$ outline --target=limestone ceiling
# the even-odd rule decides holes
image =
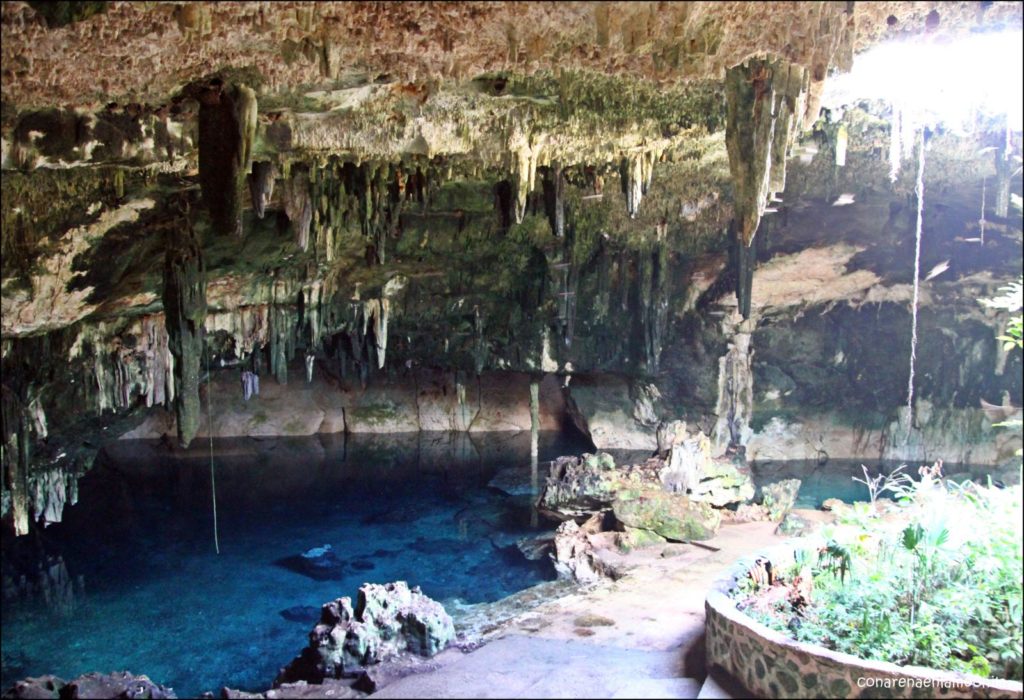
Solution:
[[[436,87],[439,83],[465,81],[489,72],[532,73],[539,70],[576,69],[671,83],[702,78],[721,79],[725,70],[754,54],[770,52],[806,66],[819,83],[831,68],[847,68],[853,53],[884,39],[925,33],[939,35],[1021,23],[1022,5],[1016,2],[582,2],[578,3],[456,2],[259,2],[231,3],[108,2],[103,12],[73,23],[53,27],[27,2],[4,2],[2,9],[2,93],[4,112],[53,106],[96,108],[110,101],[160,104],[185,83],[227,69],[240,71],[259,87],[260,96],[297,89],[329,89],[356,75]]]

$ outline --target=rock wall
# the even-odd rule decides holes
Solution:
[[[244,400],[239,369],[216,372],[212,385],[213,406],[212,433],[214,438],[239,437],[300,436],[333,433],[383,434],[425,431],[476,432],[521,432],[530,430],[529,375],[518,373],[489,373],[476,377],[450,372],[422,370],[391,378],[384,377],[363,387],[356,383],[339,380],[316,366],[312,382],[280,384],[268,376],[261,382],[259,396]],[[560,431],[567,422],[567,410],[561,387],[552,375],[540,382],[540,431]],[[176,434],[175,416],[170,410],[155,408],[141,424],[119,436],[123,439],[155,439]],[[195,437],[206,438],[211,432],[205,411],[209,387],[204,383],[200,388],[204,410]]]

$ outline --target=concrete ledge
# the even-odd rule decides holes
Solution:
[[[940,697],[945,698],[1021,698],[1024,687],[1020,682],[985,679],[960,673],[860,659],[854,656],[795,641],[757,622],[738,610],[730,595],[758,557],[766,558],[777,568],[793,562],[795,544],[774,547],[741,559],[729,573],[714,583],[706,599],[706,644],[709,670],[717,667],[730,674],[754,694],[764,697],[827,698],[883,697],[896,698]]]

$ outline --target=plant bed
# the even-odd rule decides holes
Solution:
[[[941,481],[937,469],[924,469],[920,483],[900,478],[887,485],[899,503],[857,504],[839,511],[837,521],[813,538],[797,539],[745,559],[714,586],[706,601],[708,662],[732,674],[753,693],[769,697],[1021,697],[1022,528],[1020,487],[1001,489]]]

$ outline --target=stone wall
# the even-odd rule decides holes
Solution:
[[[731,572],[716,582],[705,601],[707,666],[717,667],[729,673],[757,697],[836,698],[866,697],[1021,698],[1024,687],[1020,682],[994,680],[919,667],[902,667],[891,663],[863,660],[814,645],[799,643],[756,622],[738,610],[729,595],[757,558],[768,558],[775,565],[793,557],[793,547],[781,546],[743,558]]]

